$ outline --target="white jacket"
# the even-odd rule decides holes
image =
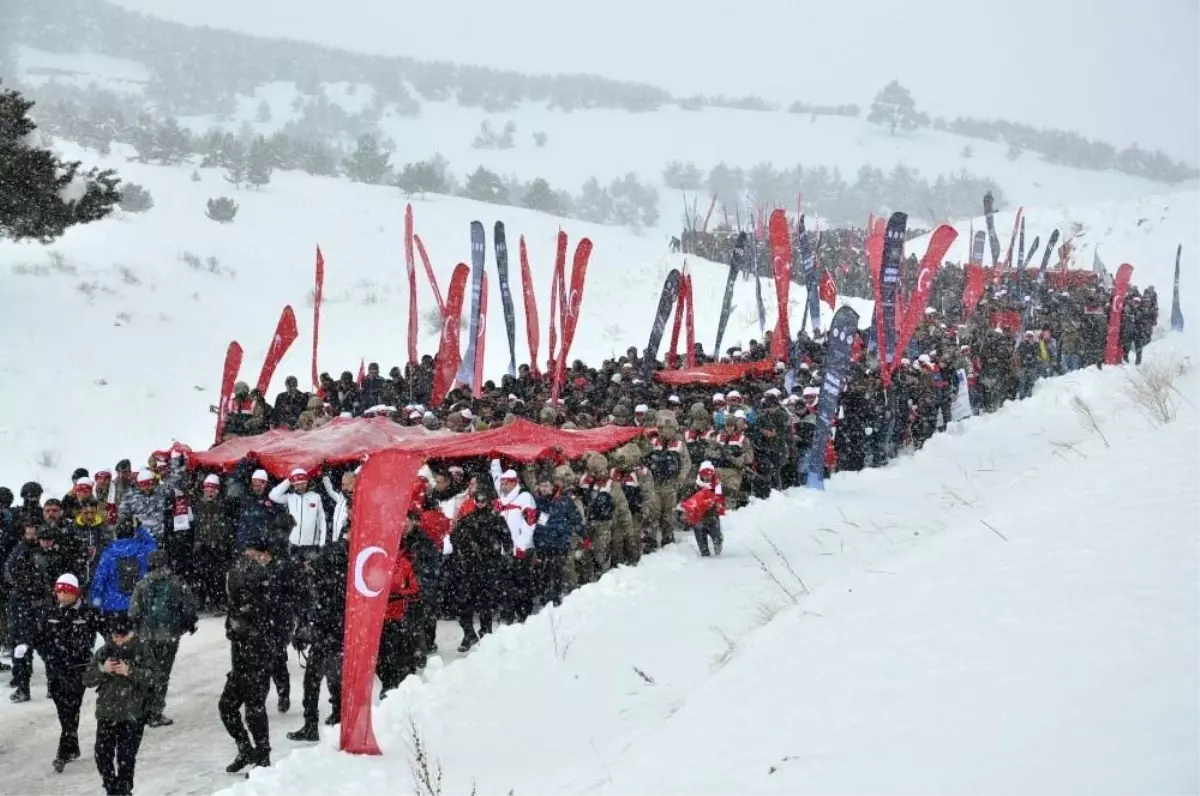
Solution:
[[[326,542],[327,522],[324,508],[320,496],[312,490],[299,494],[290,491],[291,483],[284,479],[269,492],[269,498],[275,503],[286,506],[296,523],[290,534],[290,544],[299,547],[322,547]]]
[[[335,503],[331,528],[331,541],[339,541],[348,529],[350,518],[350,505],[345,495],[334,488],[331,480],[328,476],[324,476],[322,482],[326,493]]]
[[[533,548],[534,531],[538,517],[538,512],[534,498],[518,484],[512,491],[505,493],[500,486],[500,467],[498,460],[493,460],[491,464],[492,475],[498,498],[497,510],[508,526],[515,550],[527,551]]]

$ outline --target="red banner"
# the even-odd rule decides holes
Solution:
[[[268,350],[256,385],[259,393],[265,397],[272,377],[279,363],[298,336],[297,322],[292,307],[288,305],[283,309],[270,345]]]
[[[368,458],[357,481],[352,509],[349,558],[351,564],[347,571],[341,711],[340,749],[351,754],[379,755],[381,751],[375,738],[372,723],[372,691],[376,674],[380,638],[402,531],[423,456],[419,453],[384,450]]]
[[[356,383],[359,388],[362,387],[365,380],[366,373],[365,366],[365,358],[360,358],[360,365],[357,372]]]
[[[323,297],[324,268],[325,264],[322,253],[318,244],[316,252],[316,260],[315,281],[313,299],[314,315],[313,319],[312,346],[311,382],[314,389],[319,386],[318,365],[318,344],[320,320],[320,313]]]
[[[437,407],[441,405],[451,389],[461,361],[461,352],[459,339],[461,317],[467,283],[470,276],[470,269],[465,263],[459,263],[453,272],[449,288],[446,311],[443,317],[441,336],[432,385],[430,403],[431,407]]]
[[[981,265],[968,263],[966,267],[966,276],[963,297],[964,317],[968,319],[972,316],[975,309],[985,290],[985,270]]]
[[[479,313],[479,320],[476,331],[476,355],[474,366],[472,394],[474,398],[479,399],[482,395],[487,324],[487,309],[489,281],[485,270],[481,286]]]
[[[550,307],[548,361],[556,363],[559,358],[557,329],[563,324],[563,317],[566,298],[564,294],[565,288],[565,265],[568,242],[566,234],[560,228],[557,237],[555,265],[552,280]],[[556,366],[552,366],[555,372],[549,375],[556,376],[557,372]]]
[[[407,204],[405,214],[405,260],[408,280],[409,294],[409,309],[407,343],[409,364],[416,365],[418,361],[418,313],[416,275],[413,242],[413,212],[411,204]]]
[[[243,358],[243,351],[239,343],[232,341],[228,347],[223,366],[221,385],[217,408],[218,416],[214,444],[220,443],[224,427],[232,399],[234,388]]]
[[[678,346],[687,299],[687,288],[688,276],[686,272],[686,261],[684,265],[685,273],[681,276],[674,314],[672,328],[669,351],[666,358],[666,366],[671,369],[679,366]]]
[[[924,315],[936,277],[945,255],[957,237],[957,231],[949,225],[941,225],[932,234],[925,254],[920,263],[915,287],[906,308],[900,325],[891,370],[894,371],[907,345]]]
[[[777,208],[771,213],[768,226],[769,246],[778,304],[778,317],[773,338],[771,355],[774,361],[788,362],[788,351],[791,340],[788,317],[789,311],[789,295],[792,252],[790,233],[786,211]]]
[[[530,368],[535,379],[541,374],[538,362],[540,335],[540,328],[532,275],[528,258],[526,243],[523,234],[519,239],[519,252],[523,291],[527,338],[530,356]]]
[[[1023,207],[1019,207],[1015,217],[1013,229],[1010,239],[1010,243],[1003,262],[1004,269],[1007,270],[1012,267],[1012,257],[1017,238],[1023,211]]]
[[[706,385],[710,386],[734,383],[744,378],[767,377],[774,373],[774,364],[771,360],[745,363],[711,363],[689,368],[673,370],[663,370],[655,372],[655,379],[664,384],[673,385]]]
[[[1120,344],[1120,328],[1126,294],[1131,281],[1133,267],[1126,262],[1118,268],[1114,280],[1110,314],[1106,338],[1105,355],[1105,365],[1120,365],[1124,359]]]
[[[686,288],[686,301],[685,314],[686,340],[685,365],[690,368],[696,366],[695,343],[694,298],[692,278],[688,273],[683,278]]]
[[[584,237],[577,245],[573,260],[569,291],[563,295],[562,348],[557,362],[556,375],[552,389],[552,400],[558,398],[566,372],[566,365],[578,323],[587,269],[593,245],[589,238]]]
[[[414,234],[413,239],[427,275],[438,309],[440,318],[445,316],[445,304],[434,271],[422,240],[418,234]]]
[[[833,277],[827,269],[823,269],[818,287],[818,293],[820,300],[825,302],[829,307],[831,311],[836,310],[837,291],[837,287]]]

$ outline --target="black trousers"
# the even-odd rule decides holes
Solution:
[[[55,706],[60,726],[60,736],[56,758],[63,761],[80,756],[78,733],[80,712],[85,690],[82,680],[82,672],[78,668],[62,671],[55,670],[48,673],[48,693]]]
[[[232,665],[218,704],[219,713],[224,726],[237,745],[239,753],[270,753],[269,723],[266,708],[266,702],[271,682],[271,671],[269,667],[270,646],[266,642],[250,643],[243,641],[234,641],[231,648]]]
[[[179,638],[166,641],[144,641],[145,645],[150,651],[155,664],[155,675],[152,684],[148,709],[148,717],[161,717],[165,708],[165,700],[169,685],[169,681],[179,646]]]
[[[288,669],[288,641],[284,639],[280,641],[272,641],[270,667],[269,672],[270,680],[274,682],[277,697],[290,697],[290,675]]]
[[[110,796],[129,796],[133,790],[135,764],[144,729],[143,722],[116,722],[98,721],[95,744],[95,762],[106,792]]]
[[[564,588],[565,570],[567,551],[546,549],[537,551],[538,561],[540,586],[539,603],[553,602],[557,606],[561,601]]]
[[[414,617],[406,615],[403,620],[385,620],[381,636],[379,655],[377,662],[377,675],[385,692],[395,688],[410,674],[417,670],[419,653],[422,644],[423,626],[420,621],[413,621]]]
[[[199,608],[212,610],[223,606],[225,601],[225,580],[229,565],[229,554],[225,547],[201,546],[195,547],[192,575],[192,587],[197,599]]]
[[[185,582],[190,583],[192,579],[194,532],[190,530],[181,531],[169,530],[164,533],[162,540],[162,545],[166,550],[171,569],[177,575]]]
[[[342,655],[341,650],[324,649],[318,646],[310,648],[304,675],[302,705],[305,724],[316,724],[319,719],[319,699],[322,680],[327,682],[330,703],[333,717],[340,720],[340,694]]]

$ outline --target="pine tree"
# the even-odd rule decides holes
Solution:
[[[472,147],[478,149],[494,149],[497,145],[497,137],[495,133],[491,128],[489,123],[486,119],[480,122],[480,129],[476,136],[472,142]]]
[[[510,149],[515,147],[516,124],[512,119],[506,122],[502,135],[498,140],[496,145],[498,149]]]
[[[596,178],[592,177],[582,187],[580,195],[575,204],[578,217],[583,220],[599,224],[606,224],[610,222],[613,212],[613,199],[607,188],[602,187]]]
[[[229,223],[233,221],[236,216],[239,209],[238,205],[231,199],[227,197],[220,197],[207,199],[206,214],[208,218],[219,223]]]
[[[389,153],[381,150],[377,138],[372,135],[364,135],[359,137],[356,150],[351,156],[343,161],[343,171],[353,181],[371,184],[379,184],[383,182],[391,170],[388,164],[390,157]]]
[[[508,193],[503,181],[497,174],[479,166],[467,179],[463,192],[463,196],[476,200],[496,204],[506,204],[508,199]]]
[[[928,117],[916,110],[915,103],[909,91],[894,80],[877,93],[872,105],[867,120],[872,123],[890,128],[890,134],[894,135],[897,129],[912,130],[929,123]]]
[[[447,194],[451,192],[452,184],[447,172],[445,160],[438,155],[431,159],[405,165],[397,179],[397,186],[408,196],[421,193]]]
[[[272,117],[271,106],[264,100],[260,102],[257,108],[256,115],[256,121],[260,123],[266,123],[271,121]]]
[[[81,171],[79,161],[61,161],[51,151],[41,148],[36,131],[37,127],[27,115],[32,103],[17,92],[5,90],[0,85],[0,185],[5,187],[0,194],[0,237],[16,240],[36,240],[47,243],[62,235],[68,227],[101,219],[110,214],[120,199],[119,179],[112,170]]]
[[[264,138],[260,136],[251,144],[245,172],[245,181],[256,188],[256,190],[269,183],[275,162],[270,146]]]
[[[558,192],[554,191],[546,180],[542,178],[537,178],[528,184],[522,198],[522,206],[531,209],[554,215],[565,215],[567,210],[562,197]]]

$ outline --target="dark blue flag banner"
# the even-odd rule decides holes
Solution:
[[[812,444],[807,455],[808,475],[806,485],[812,489],[824,490],[823,475],[826,449],[838,411],[839,399],[850,366],[852,347],[857,333],[859,316],[850,306],[842,306],[833,317],[828,336],[828,345],[823,366],[824,376],[818,401],[816,423]]]
[[[797,231],[797,245],[801,260],[802,271],[807,295],[807,307],[814,335],[820,328],[820,319],[819,276],[815,267],[815,257],[807,238],[805,226],[805,217],[801,215],[798,222]]]
[[[880,362],[892,365],[895,356],[897,304],[898,303],[907,217],[902,211],[891,214],[886,228],[880,277],[881,289],[881,311],[883,324],[883,339],[878,342],[880,349]]]
[[[515,325],[514,306],[509,283],[508,262],[505,227],[503,222],[497,221],[494,227],[494,245],[496,257],[496,264],[510,354],[510,360],[507,371],[510,376],[516,376],[515,345],[516,334]]]
[[[1177,253],[1176,257],[1171,315],[1171,330],[1182,332],[1184,329],[1184,317],[1181,309],[1180,300],[1180,264],[1182,248],[1182,243],[1177,246]]]
[[[480,321],[480,312],[486,253],[485,233],[481,222],[474,221],[470,223],[472,268],[471,273],[471,299],[467,351],[456,378],[457,382],[464,385],[474,386],[475,362],[477,354],[477,334]]]

